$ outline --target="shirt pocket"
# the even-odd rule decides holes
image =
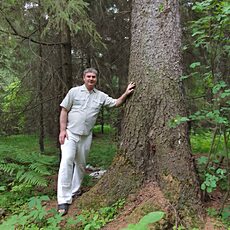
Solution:
[[[85,99],[81,99],[77,98],[78,99],[74,99],[73,106],[74,108],[78,109],[83,108],[86,102],[86,100]]]
[[[102,102],[96,99],[93,99],[90,106],[91,107],[96,110],[100,110],[103,104]]]

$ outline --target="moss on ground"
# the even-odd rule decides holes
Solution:
[[[106,174],[100,180],[89,192],[85,193],[77,203],[77,206],[85,209],[90,208],[99,208],[103,206],[107,206],[115,203],[118,199],[125,198],[131,193],[137,190],[141,186],[142,179],[135,171],[134,167],[126,161],[125,157],[118,156],[114,159],[113,163]]]

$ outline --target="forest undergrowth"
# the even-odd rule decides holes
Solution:
[[[1,179],[0,192],[0,212],[1,222],[0,229],[61,229],[59,228],[69,229],[87,229],[140,229],[140,226],[145,226],[159,220],[164,219],[164,210],[158,210],[154,212],[148,210],[143,210],[134,218],[130,217],[133,210],[142,203],[144,199],[152,199],[155,195],[155,199],[160,199],[160,193],[156,193],[156,184],[147,184],[140,189],[139,194],[141,194],[142,200],[136,196],[131,196],[126,200],[122,199],[108,207],[103,207],[96,210],[78,210],[73,204],[70,208],[68,216],[62,217],[56,213],[56,190],[57,174],[59,159],[59,151],[50,139],[46,141],[46,153],[40,154],[37,148],[37,136],[17,135],[16,136],[0,137],[0,175]],[[226,157],[221,143],[225,140],[221,137],[212,142],[212,134],[209,132],[200,132],[191,134],[191,141],[194,157],[201,181],[201,189],[203,192],[203,202],[208,222],[205,229],[230,229],[230,207],[229,194],[228,167]],[[109,167],[116,152],[116,143],[114,133],[110,129],[106,130],[104,134],[100,134],[100,129],[95,129],[95,134],[92,148],[88,161],[89,168],[84,179],[83,186],[83,192],[86,193],[98,180],[89,175],[95,170],[105,170]],[[174,229],[186,229],[181,225],[175,224]],[[210,154],[210,147],[216,150]]]

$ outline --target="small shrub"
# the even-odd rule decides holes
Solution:
[[[93,229],[99,229],[104,226],[109,222],[113,220],[116,215],[118,214],[118,210],[123,207],[125,202],[124,199],[120,199],[122,200],[119,200],[114,204],[112,206],[100,208],[99,210],[92,210],[94,209],[88,210],[83,210],[81,214],[76,217],[76,219],[70,218],[72,219],[67,220],[67,227],[76,226],[77,224],[77,229],[82,229],[86,230]]]
[[[128,227],[123,229],[124,230],[146,230],[148,225],[159,221],[163,218],[164,214],[164,212],[158,211],[156,212],[151,212],[146,215],[143,217],[142,218],[137,224],[129,224]]]
[[[58,226],[62,219],[61,215],[56,212],[56,210],[51,210],[47,211],[45,206],[41,205],[43,201],[48,201],[50,197],[44,196],[40,196],[42,197],[31,197],[28,203],[26,208],[25,206],[20,213],[15,215],[10,216],[10,218],[6,219],[0,226],[0,230],[4,230],[5,229],[9,230],[20,229],[43,229],[45,226],[45,229],[51,229],[55,230],[56,229],[60,229],[59,226]],[[52,216],[49,215],[52,214]]]

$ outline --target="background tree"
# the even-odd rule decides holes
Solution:
[[[88,1],[89,5],[88,14],[91,20],[95,23],[97,30],[101,36],[104,46],[96,44],[93,42],[91,37],[81,33],[74,36],[73,43],[73,50],[75,51],[73,57],[74,66],[73,67],[76,72],[75,84],[82,84],[82,80],[81,71],[88,66],[93,66],[97,68],[99,72],[97,88],[106,92],[110,95],[116,98],[122,93],[124,92],[127,82],[129,54],[130,40],[130,1],[123,1],[117,0],[113,1],[109,0],[102,0],[100,1]],[[103,127],[103,123],[109,123],[110,125],[118,127],[120,123],[120,118],[118,118],[122,111],[114,111],[103,108],[97,122]]]
[[[1,36],[7,40],[7,45],[10,45],[9,39],[14,41],[17,52],[11,53],[15,60],[18,60],[20,52],[21,58],[21,64],[17,63],[20,67],[16,75],[20,82],[19,91],[23,94],[27,88],[31,94],[27,99],[27,104],[22,112],[21,110],[18,116],[23,118],[24,122],[21,126],[17,128],[17,132],[25,132],[30,133],[45,127],[40,136],[48,135],[52,137],[56,137],[58,132],[58,118],[59,110],[58,105],[70,87],[76,84],[82,84],[82,70],[91,65],[97,67],[100,73],[98,88],[102,88],[110,95],[115,97],[122,91],[123,93],[125,83],[127,79],[129,48],[129,2],[113,1],[106,0],[97,2],[91,1],[50,1],[40,1],[39,4],[35,1],[1,1]],[[16,115],[15,111],[9,116],[10,112],[4,111],[8,120],[11,118],[16,122],[21,119],[15,119]],[[2,127],[3,132],[10,134],[16,133],[16,129],[13,130],[6,127]],[[97,30],[101,32],[101,37],[96,31],[96,24],[97,22]],[[42,114],[41,107],[44,111],[44,117],[41,119]],[[38,62],[42,63],[42,67],[37,65]],[[40,138],[40,144],[42,147],[42,138]],[[12,112],[14,105],[13,100],[12,103]],[[42,51],[42,59],[39,53]],[[5,95],[11,92],[6,91]],[[105,114],[110,114],[105,110]],[[41,91],[41,83],[43,86]]]
[[[36,132],[38,127],[46,127],[41,133],[40,144],[42,147],[42,136],[45,134],[56,138],[58,131],[58,123],[59,109],[58,105],[70,87],[72,87],[73,78],[72,69],[72,49],[71,36],[81,31],[81,33],[92,36],[92,42],[97,43],[100,41],[100,35],[96,32],[94,23],[87,17],[87,3],[83,1],[74,2],[74,1],[63,2],[57,1],[40,1],[39,4],[35,1],[16,1],[9,2],[3,1],[1,4],[1,26],[2,37],[5,36],[8,40],[13,37],[15,44],[15,48],[19,51],[11,55],[15,58],[19,58],[18,53],[22,55],[20,66],[16,74],[19,84],[17,95],[19,99],[19,93],[24,94],[29,91],[30,96],[27,95],[27,99],[26,104],[22,105],[24,109],[18,111],[24,122],[17,130],[19,132]],[[5,118],[12,124],[9,119],[14,120],[18,127],[16,116],[15,102],[11,99],[11,111],[4,110]],[[10,134],[16,133],[16,128],[13,130],[6,127],[2,127],[3,132]],[[43,108],[46,116],[41,119],[41,108]],[[6,88],[4,98],[12,92]],[[42,65],[36,65],[39,61]],[[8,104],[4,100],[3,103]]]

